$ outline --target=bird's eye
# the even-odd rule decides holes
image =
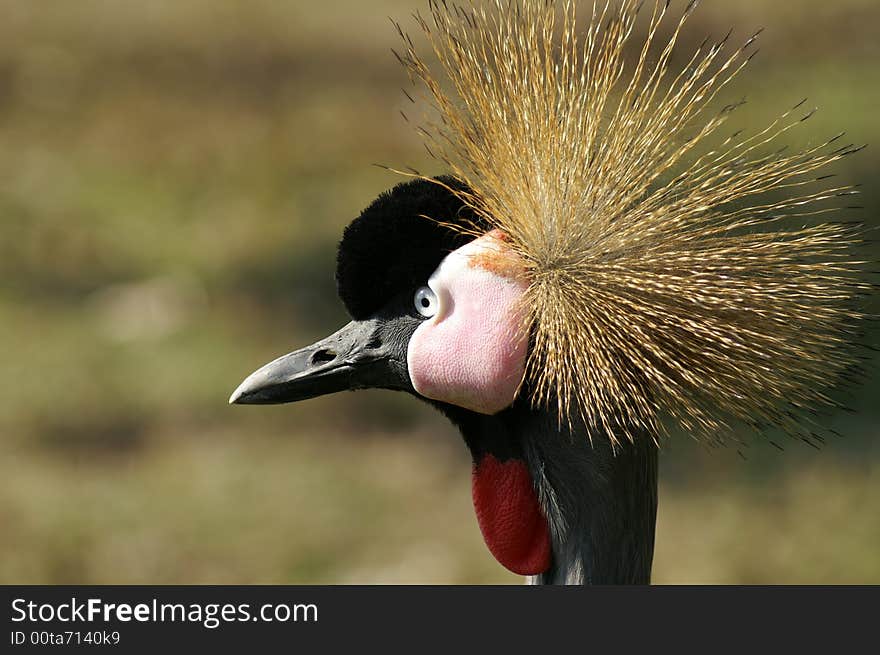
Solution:
[[[422,286],[416,292],[414,298],[414,303],[416,311],[422,316],[426,318],[430,318],[437,314],[439,306],[438,298],[432,289],[427,286]]]

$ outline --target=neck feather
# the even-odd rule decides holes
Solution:
[[[550,528],[553,554],[551,568],[543,574],[531,577],[529,581],[536,584],[649,584],[652,564],[657,504],[657,448],[648,436],[634,444],[625,444],[614,451],[606,435],[596,434],[559,432],[557,417],[516,406],[492,417],[446,412],[460,429],[476,461],[488,453],[504,459],[515,457],[525,460]]]
[[[613,450],[606,435],[593,435],[592,445],[587,434],[559,434],[554,417],[549,424],[525,426],[529,433],[523,435],[525,456],[551,527],[554,549],[554,562],[551,570],[531,581],[540,584],[649,584],[651,575],[657,506],[657,478],[658,454],[655,444],[647,437],[633,444],[627,443]]]

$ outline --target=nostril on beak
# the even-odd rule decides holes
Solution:
[[[316,365],[333,361],[337,358],[337,354],[335,351],[328,349],[319,349],[311,356],[311,364]]]

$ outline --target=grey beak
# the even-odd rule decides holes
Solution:
[[[378,322],[374,319],[363,321],[353,321],[335,333],[316,343],[283,356],[267,364],[246,378],[232,394],[229,400],[229,404],[276,404],[300,401],[340,391],[360,388],[385,386],[386,380],[389,376],[388,363],[391,353],[379,337]]]

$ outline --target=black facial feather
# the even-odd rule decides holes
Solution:
[[[357,321],[367,318],[383,307],[390,300],[401,293],[413,291],[424,284],[446,255],[472,239],[439,224],[443,222],[465,225],[479,224],[474,216],[455,195],[441,185],[426,180],[416,180],[400,184],[380,196],[346,228],[338,248],[336,277],[338,293],[351,317]],[[435,178],[450,188],[461,188],[461,183],[450,177]]]

